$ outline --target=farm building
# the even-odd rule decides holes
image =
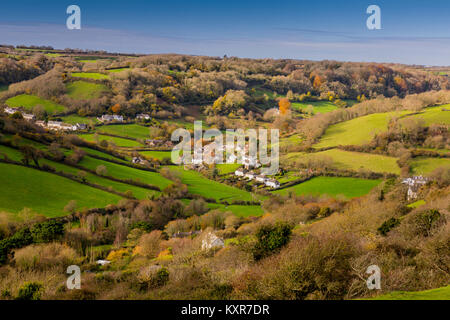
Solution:
[[[100,121],[103,122],[113,122],[111,121],[123,122],[124,120],[123,116],[119,115],[102,115],[100,118],[96,118]]]
[[[137,114],[136,119],[141,120],[151,120],[151,119],[150,115],[146,114]]]
[[[407,185],[408,186],[407,197],[408,201],[413,199],[417,199],[419,189],[429,181],[429,179],[420,175],[421,176],[416,176],[408,178],[403,180],[402,183]]]

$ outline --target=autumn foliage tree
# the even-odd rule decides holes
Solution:
[[[121,106],[118,104],[114,104],[116,105],[113,105],[111,109],[112,109],[113,112],[117,114],[118,113],[121,111]]]
[[[279,108],[280,114],[285,115],[290,109],[291,105],[290,101],[286,98],[282,98],[279,102]]]

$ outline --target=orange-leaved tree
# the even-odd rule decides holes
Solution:
[[[284,115],[290,110],[291,104],[289,100],[290,99],[285,98],[281,98],[279,102],[279,108],[280,114]]]

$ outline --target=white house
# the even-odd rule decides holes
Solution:
[[[133,157],[132,159],[132,163],[135,164],[144,164],[145,162],[145,160],[139,157]]]
[[[238,176],[243,177],[244,175],[244,170],[240,169],[236,170],[234,174],[236,175],[234,176]]]
[[[223,248],[225,245],[224,240],[218,237],[214,234],[212,233],[208,233],[205,238],[205,239],[202,240],[202,250],[208,250],[214,248]]]
[[[102,115],[102,117],[98,118],[97,119],[102,122],[113,122],[111,121],[123,122],[124,120],[123,116],[119,115]]]
[[[256,176],[255,180],[258,182],[263,183],[265,183],[267,179],[264,175],[260,175]]]
[[[402,183],[407,185],[408,186],[407,197],[408,201],[417,198],[419,189],[429,181],[429,179],[420,175],[421,176],[416,176],[408,178],[403,180]]]
[[[34,121],[36,119],[35,115],[32,114],[22,113],[23,118],[28,121]]]
[[[77,130],[85,130],[87,129],[87,125],[86,124],[78,123],[76,125]]]
[[[265,185],[274,189],[276,189],[280,187],[280,183],[276,180],[274,179],[266,179],[265,184]]]
[[[6,107],[4,110],[5,113],[9,114],[13,114],[18,111],[18,110],[14,108]]]
[[[250,181],[254,179],[255,178],[255,174],[253,172],[249,172],[245,174],[244,177],[250,180]]]
[[[254,157],[247,156],[243,156],[242,161],[243,159],[243,163],[242,163],[246,169],[257,168],[259,168],[261,165],[258,160]]]
[[[151,120],[151,119],[150,115],[146,114],[137,114],[136,119],[141,120]]]

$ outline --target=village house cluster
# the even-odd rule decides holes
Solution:
[[[36,125],[40,126],[49,130],[64,131],[71,131],[86,130],[88,125],[78,123],[73,125],[64,123],[60,121],[47,121],[49,122],[41,121],[36,121],[36,117],[32,114],[30,114],[23,112],[18,109],[14,108],[6,107],[3,111],[8,114],[13,114],[17,112],[20,112],[25,120],[35,122]]]
[[[408,186],[407,197],[408,201],[412,200],[413,199],[417,199],[419,189],[429,181],[429,179],[421,175],[419,176],[414,176],[403,180],[402,183],[407,185]]]
[[[97,120],[103,123],[107,123],[114,122],[121,123],[125,121],[123,116],[121,115],[113,115],[105,114],[100,117],[97,117]],[[150,115],[148,114],[137,114],[136,116],[136,120],[150,120],[152,119]]]
[[[280,187],[280,183],[275,179],[272,179],[268,178],[264,175],[260,174],[260,175],[256,174],[252,171],[248,171],[245,169],[239,169],[234,172],[235,176],[244,178],[249,180],[250,181],[254,180],[258,183],[260,183],[266,185],[266,186],[271,188],[276,189]]]

